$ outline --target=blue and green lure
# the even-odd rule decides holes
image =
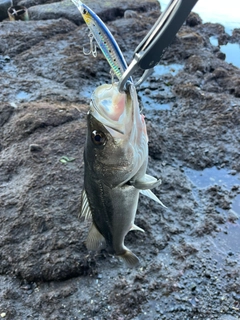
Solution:
[[[114,73],[120,81],[122,75],[127,68],[127,64],[119,47],[116,41],[113,36],[109,30],[103,22],[88,6],[84,4],[79,0],[71,0],[77,7],[81,13],[83,18],[95,39],[97,43],[112,69]],[[96,55],[96,50],[93,46],[91,35],[90,36],[90,41],[91,51],[95,57]]]

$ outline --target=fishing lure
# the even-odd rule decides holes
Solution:
[[[83,18],[95,39],[102,52],[107,60],[113,71],[119,80],[121,79],[122,75],[128,66],[118,45],[112,34],[103,22],[88,6],[84,4],[79,0],[71,0],[77,7],[82,15]],[[96,51],[93,46],[91,41],[91,46],[89,55],[91,51],[95,57],[96,55]],[[86,53],[86,49],[84,52]]]

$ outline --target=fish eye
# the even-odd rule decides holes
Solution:
[[[95,145],[105,145],[105,144],[107,140],[105,134],[103,132],[94,130],[91,135],[92,140]]]
[[[87,9],[84,8],[83,10],[83,14],[87,14],[88,13]]]

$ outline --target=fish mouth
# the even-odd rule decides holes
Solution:
[[[112,84],[105,84],[98,87],[94,92],[92,96],[90,107],[90,112],[97,120],[103,124],[110,133],[114,136],[117,134],[125,135],[131,127],[132,121],[132,104],[130,103],[128,95],[125,92],[121,94],[118,90],[118,87],[116,83]]]
[[[107,120],[104,116],[102,120],[99,119],[102,118],[101,111],[100,109],[96,104],[94,100],[92,100],[92,105],[95,109],[97,113],[98,111],[99,116],[97,118],[96,116],[94,117],[98,120],[108,129],[108,128],[112,130],[116,131],[116,132],[121,134],[124,135],[124,131],[123,131],[119,128],[113,125],[112,126],[110,122],[107,122]],[[92,113],[93,115],[93,112]]]

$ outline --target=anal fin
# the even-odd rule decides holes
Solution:
[[[150,198],[158,203],[164,207],[167,208],[154,193],[150,190],[140,190],[140,193]]]
[[[88,250],[90,250],[95,251],[99,249],[99,248],[105,240],[101,233],[99,232],[94,223],[92,223],[92,225],[89,231],[86,242],[86,246]]]

